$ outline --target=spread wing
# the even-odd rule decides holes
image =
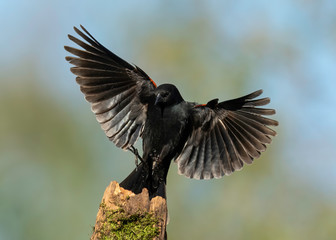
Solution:
[[[193,125],[193,129],[181,153],[176,159],[178,166],[179,173],[191,178],[202,179],[220,178],[224,175],[229,175],[236,170],[240,170],[244,164],[251,164],[254,158],[258,158],[262,152],[266,150],[266,144],[270,144],[272,140],[271,137],[276,135],[276,132],[268,127],[278,125],[277,121],[261,116],[275,114],[275,110],[271,109],[257,108],[269,103],[271,99],[267,98],[252,100],[261,94],[263,90],[259,90],[243,97],[218,103],[218,99],[213,100],[204,105],[195,105],[192,111],[191,118]]]
[[[125,149],[134,144],[142,132],[146,118],[147,105],[148,99],[150,99],[156,86],[152,79],[143,71],[139,68],[128,63],[120,58],[100,44],[85,28],[81,26],[82,31],[74,27],[75,32],[83,39],[81,40],[68,34],[69,39],[82,48],[82,50],[66,46],[65,49],[70,53],[76,56],[67,56],[66,60],[76,66],[71,68],[71,72],[77,75],[76,80],[80,87],[81,92],[85,95],[85,99],[91,104],[91,108],[102,128],[105,132],[108,138],[112,141],[119,147]]]

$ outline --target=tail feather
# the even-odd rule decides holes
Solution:
[[[129,190],[136,194],[138,194],[142,192],[143,188],[147,189],[149,193],[149,197],[152,198],[156,196],[160,196],[164,198],[166,198],[166,183],[165,179],[161,181],[158,182],[154,180],[153,179],[147,167],[142,163],[139,166],[131,172],[119,185],[125,189]]]

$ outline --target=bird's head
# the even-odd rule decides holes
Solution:
[[[162,84],[155,89],[155,94],[156,98],[155,101],[155,105],[159,106],[162,108],[170,106],[175,105],[183,101],[184,101],[181,95],[178,90],[174,85],[170,84]]]

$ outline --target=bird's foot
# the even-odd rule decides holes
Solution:
[[[142,158],[139,154],[137,149],[132,145],[132,146],[127,149],[132,152],[135,156],[135,161],[136,169],[137,171],[139,163],[138,160],[140,160],[143,164],[144,162]]]

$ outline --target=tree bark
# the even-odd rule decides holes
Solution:
[[[134,194],[133,192],[123,189],[116,181],[112,181],[106,189],[99,208],[93,233],[90,240],[107,239],[151,239],[160,240],[167,239],[166,235],[167,213],[167,207],[166,200],[163,198],[158,196],[150,199],[147,189],[144,188],[140,194]]]

